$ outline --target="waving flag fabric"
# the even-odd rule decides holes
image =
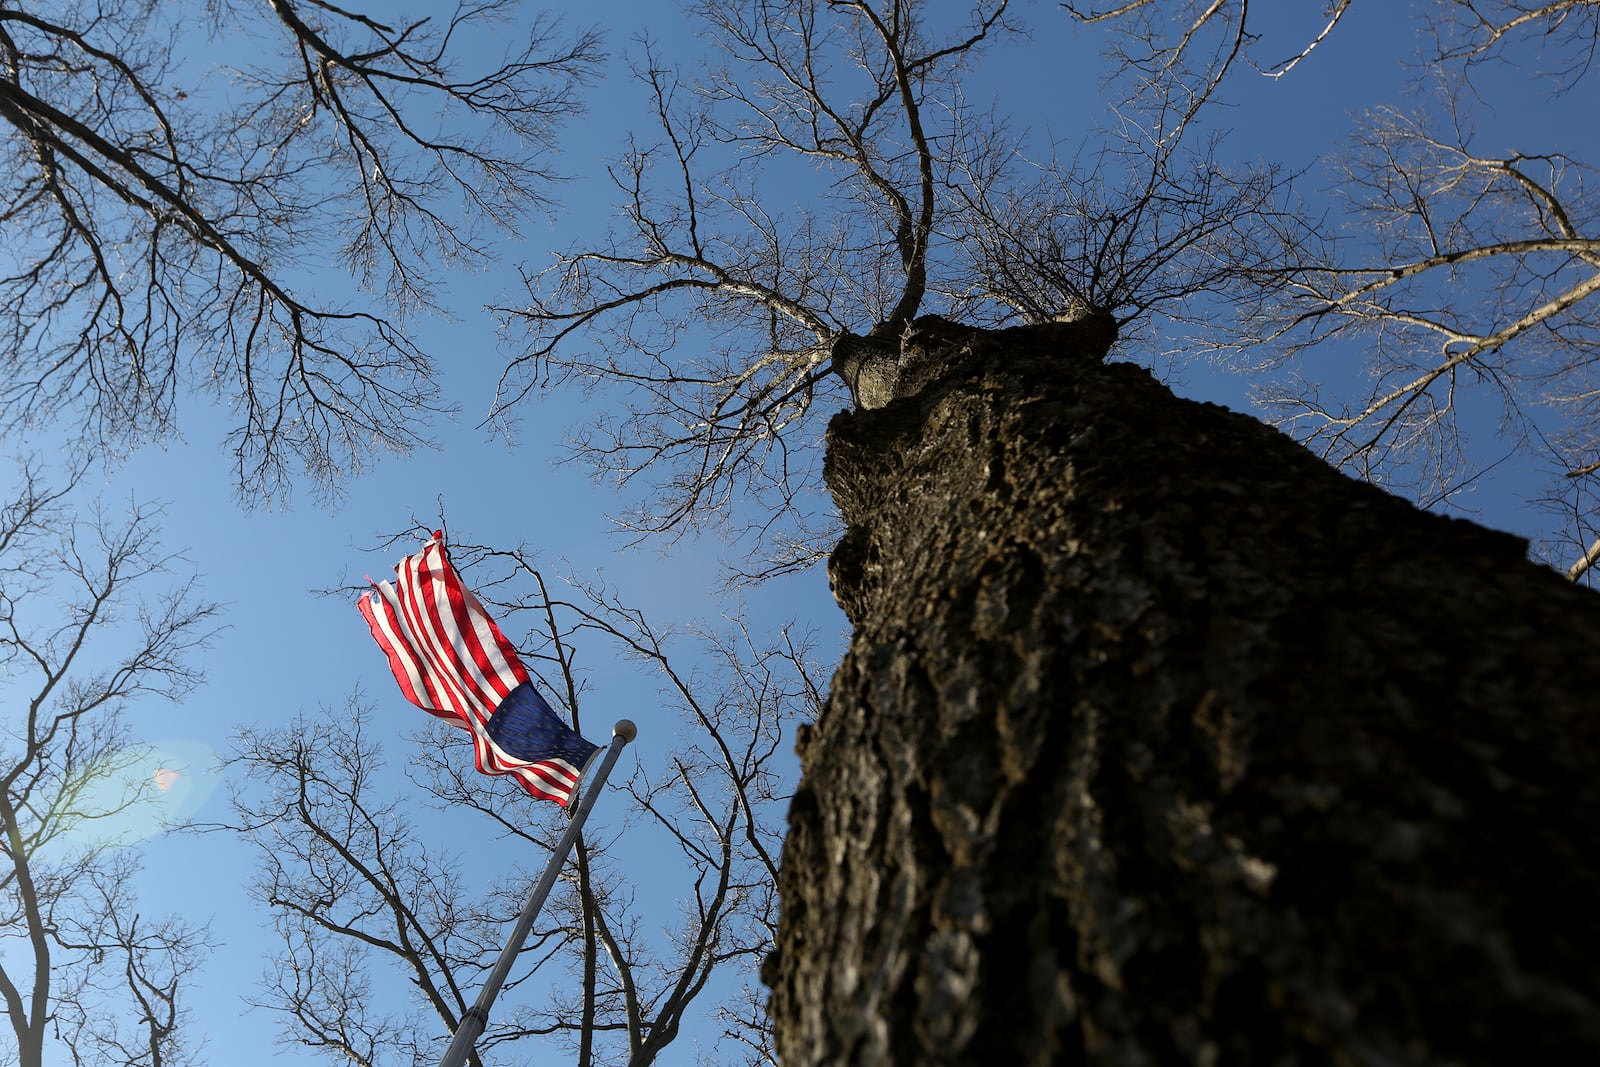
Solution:
[[[381,582],[358,603],[372,633],[389,658],[391,668],[406,698],[425,710],[471,731],[478,770],[487,774],[514,776],[533,796],[566,805],[595,746],[566,726],[535,688],[509,642],[473,595],[465,590],[446,553],[442,533],[436,533],[419,552],[400,561],[395,583]]]

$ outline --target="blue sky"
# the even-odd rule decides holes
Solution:
[[[224,818],[216,779],[198,769],[205,755],[227,751],[234,730],[243,724],[276,725],[320,704],[337,706],[358,685],[393,719],[385,753],[397,768],[406,760],[405,736],[423,717],[402,700],[351,601],[312,592],[388,575],[400,552],[374,550],[380,536],[444,510],[452,527],[485,544],[528,543],[556,570],[600,571],[629,603],[665,623],[718,617],[727,607],[717,596],[720,547],[712,538],[630,549],[606,520],[622,503],[611,488],[592,484],[585,470],[559,465],[565,433],[583,411],[578,397],[560,394],[524,402],[514,444],[478,427],[504,360],[494,322],[482,305],[514,297],[517,264],[540,265],[548,251],[603,231],[613,197],[602,168],[619,150],[629,128],[648,130],[648,100],[617,62],[644,28],[659,39],[658,54],[693,67],[684,20],[669,3],[564,3],[574,21],[600,19],[608,30],[613,64],[588,94],[588,114],[566,131],[560,168],[578,179],[558,192],[562,208],[502,242],[503,260],[494,270],[449,278],[446,300],[455,318],[422,324],[418,337],[440,366],[447,400],[461,407],[460,418],[431,427],[441,449],[383,461],[348,484],[336,509],[301,491],[285,508],[242,510],[233,496],[230,467],[220,449],[227,414],[188,402],[180,440],[144,450],[97,476],[104,499],[152,498],[168,501],[163,540],[187,551],[207,596],[227,604],[227,628],[205,660],[209,683],[179,706],[140,705],[130,719],[138,733],[196,772],[193,818]],[[272,1050],[277,1020],[243,1007],[273,945],[268,917],[253,912],[241,889],[251,853],[223,836],[163,836],[145,842],[145,907],[210,920],[218,948],[187,993],[197,1030],[206,1036],[210,1063],[321,1063],[310,1053]],[[1413,45],[1401,5],[1356,4],[1339,30],[1287,78],[1237,85],[1211,124],[1232,129],[1230,154],[1267,156],[1311,173],[1364,107],[1399,99]],[[969,98],[994,95],[1018,123],[1070,147],[1107,116],[1097,82],[1099,32],[1072,29],[1055,4],[1035,3],[1020,14],[1039,28],[1032,40],[1009,43],[968,85]],[[587,733],[602,743],[612,718],[634,718],[641,735],[622,760],[662,765],[674,730],[655,709],[653,691],[627,667],[595,654],[588,665]],[[845,627],[819,568],[746,592],[752,617],[771,626],[793,616],[841,638]],[[1485,141],[1501,137],[1578,150],[1593,145],[1593,125],[1564,122],[1562,108],[1523,93],[1524,105],[1484,118]],[[644,886],[662,847],[642,822],[622,828],[620,798],[602,797],[593,819],[603,831],[619,834],[613,855]],[[1244,409],[1246,382],[1204,366],[1162,365],[1180,392]],[[1473,497],[1487,523],[1526,532],[1532,520],[1517,509],[1526,474],[1511,468]],[[1263,57],[1292,54],[1319,27],[1314,4],[1301,19],[1267,25]],[[507,867],[488,828],[480,841],[462,845],[475,877],[491,879]],[[672,901],[653,900],[654,914],[671,916]],[[1277,20],[1284,5],[1271,5],[1261,17]]]

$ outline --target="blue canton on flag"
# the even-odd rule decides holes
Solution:
[[[485,731],[498,749],[515,757],[527,760],[556,758],[573,767],[582,768],[597,747],[567,727],[550,707],[530,680],[519,685],[500,703],[488,720]]]

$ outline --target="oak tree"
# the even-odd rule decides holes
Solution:
[[[1430,514],[1339,474],[1254,419],[1177,399],[1137,366],[1105,360],[1154,307],[1208,324],[1299,299],[1326,261],[1269,173],[1219,178],[1194,140],[1249,44],[1247,4],[1158,5],[1139,0],[1096,15],[1141,21],[1122,58],[1138,83],[1122,116],[1134,165],[1097,189],[1092,166],[1069,161],[1043,173],[1036,209],[1001,129],[966,107],[959,87],[1014,14],[1002,0],[952,12],[887,0],[694,4],[719,58],[690,92],[648,51],[638,65],[661,124],[612,170],[625,204],[614,230],[530,277],[502,400],[563,377],[617,390],[633,408],[577,442],[603,469],[654,489],[633,526],[656,533],[719,517],[750,489],[763,495],[734,532],[782,541],[755,569],[796,566],[817,557],[800,488],[821,469],[844,529],[829,558],[829,582],[852,624],[852,644],[806,737],[779,880],[782,915],[769,967],[778,1057],[784,1063],[1494,1063],[1525,1054],[1554,1062],[1594,1057],[1595,866],[1581,844],[1599,805],[1593,659],[1584,650],[1600,601],[1530,562],[1522,540]],[[791,211],[762,186],[785,165],[817,175],[818,190]],[[1265,73],[1287,75],[1341,30],[1348,4],[1334,4],[1317,35]]]
[[[1003,48],[1016,29],[1009,0],[992,0],[938,12],[909,3],[729,3],[690,4],[712,45],[706,76],[691,83],[648,47],[635,66],[660,122],[658,131],[634,134],[610,172],[624,207],[603,240],[556,254],[549,268],[528,272],[526,302],[503,306],[512,348],[496,410],[507,411],[534,388],[566,382],[603,385],[622,411],[580,431],[575,452],[618,483],[641,488],[624,524],[641,535],[720,525],[748,550],[747,575],[779,574],[818,561],[835,531],[818,500],[821,420],[853,395],[871,404],[872,380],[917,314],[933,310],[989,325],[1107,314],[1130,334],[1158,315],[1206,315],[1199,298],[1223,289],[1276,249],[1282,178],[1273,168],[1224,167],[1208,145],[1156,138],[1136,123],[1117,128],[1098,157],[1040,170],[998,120],[965,102],[961,85],[989,48]],[[1177,104],[1164,99],[1155,106],[1156,122]]]

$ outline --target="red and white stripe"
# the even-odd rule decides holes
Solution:
[[[407,699],[425,710],[471,731],[477,766],[483,774],[513,774],[534,796],[565,803],[582,772],[563,760],[524,761],[505,752],[486,734],[485,725],[502,700],[529,677],[510,643],[475,598],[463,586],[446,554],[441,533],[436,533],[419,552],[400,561],[395,583],[382,582],[358,603],[375,639],[386,653],[397,681]]]

